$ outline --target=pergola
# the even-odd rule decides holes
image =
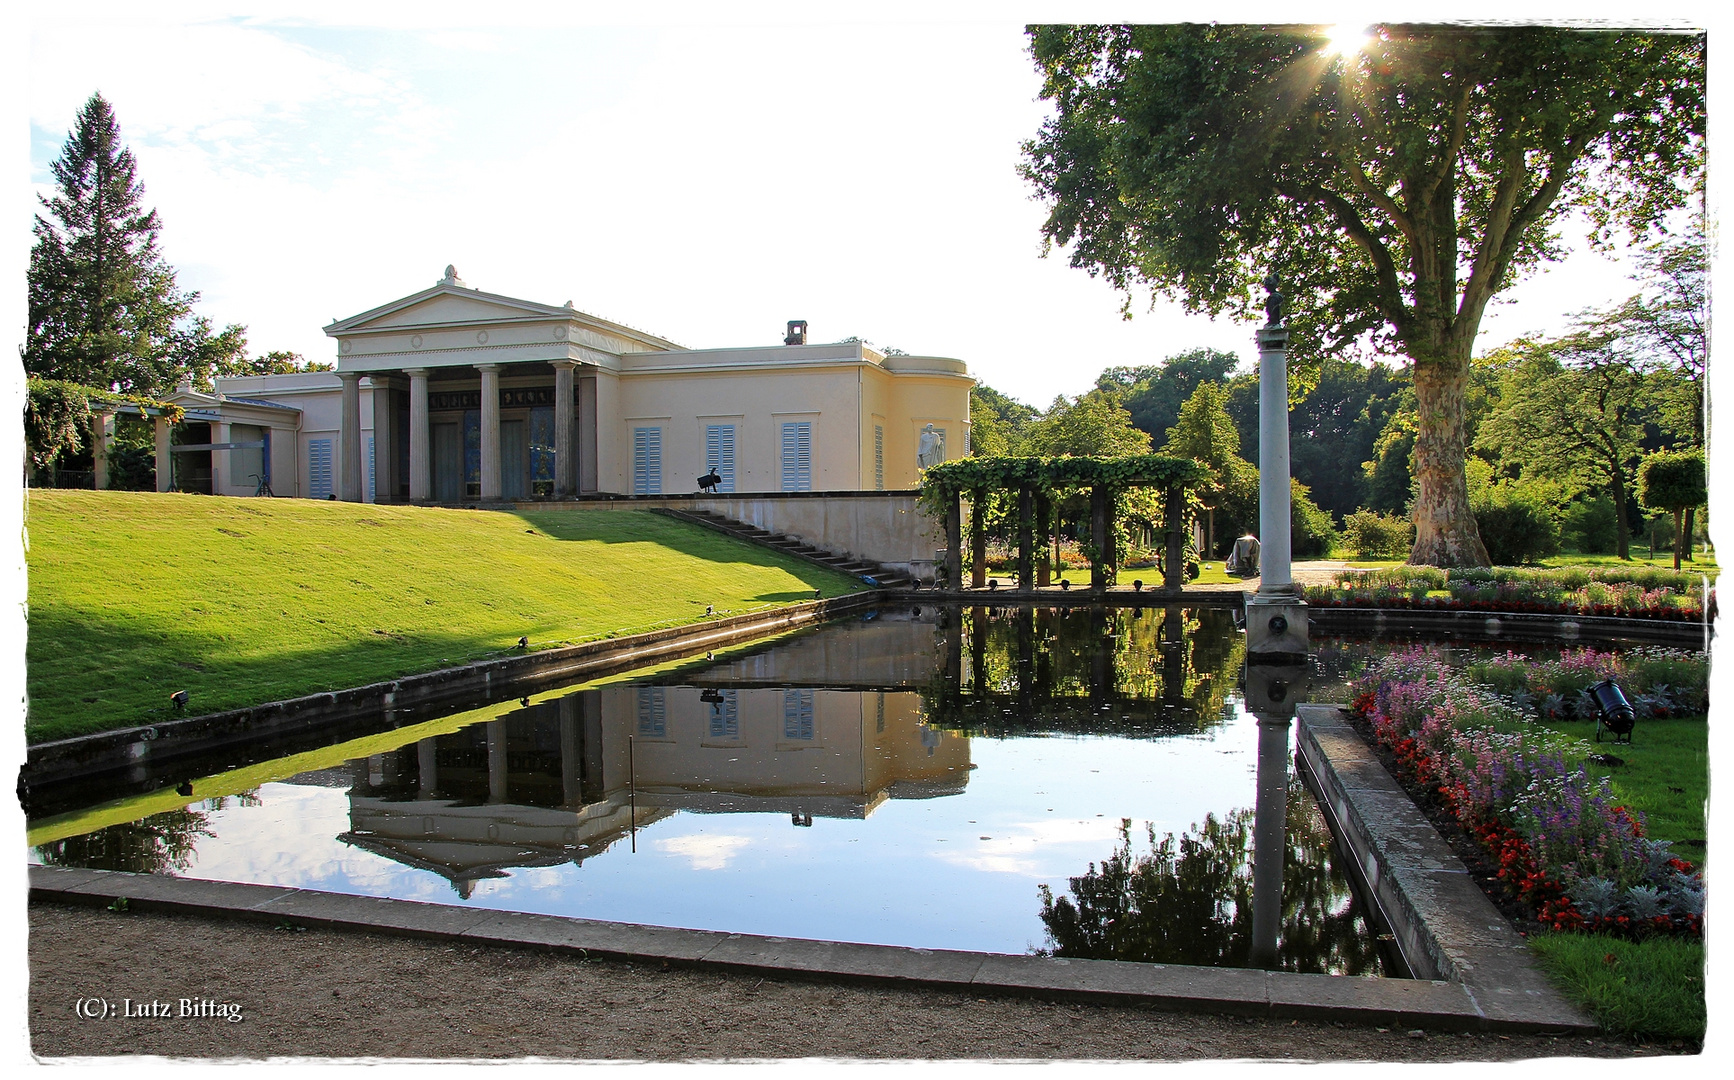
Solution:
[[[972,457],[941,463],[924,471],[921,502],[943,519],[947,546],[945,587],[954,590],[962,589],[962,498],[971,502],[970,538],[973,588],[986,586],[985,504],[988,493],[1001,491],[1017,493],[1018,552],[1017,575],[1020,590],[1050,585],[1050,566],[1034,558],[1038,520],[1046,542],[1052,531],[1051,507],[1056,493],[1084,488],[1090,491],[1091,589],[1104,590],[1118,563],[1111,511],[1117,494],[1134,486],[1163,488],[1165,548],[1163,591],[1178,593],[1184,585],[1184,533],[1187,517],[1186,492],[1210,478],[1209,470],[1192,459],[1160,455],[1112,457]]]

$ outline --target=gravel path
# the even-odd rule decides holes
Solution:
[[[706,1060],[822,1057],[856,1059],[1281,1059],[1419,1061],[1504,1060],[1559,1056],[1621,1057],[1671,1052],[1596,1039],[1427,1033],[998,998],[981,1000],[950,993],[755,978],[750,976],[570,959],[532,951],[333,931],[287,929],[174,915],[34,904],[30,905],[30,1028],[34,1053],[46,1057],[144,1054],[255,1059],[268,1056]],[[76,1003],[89,998],[166,1003],[171,1016],[81,1020]],[[244,1020],[176,1015],[182,997],[240,1003]]]

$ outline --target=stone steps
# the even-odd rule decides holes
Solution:
[[[854,577],[871,578],[876,587],[892,589],[913,587],[916,583],[908,574],[888,568],[876,562],[833,552],[791,537],[737,521],[715,511],[665,508],[657,512],[692,522],[732,536],[769,547]]]

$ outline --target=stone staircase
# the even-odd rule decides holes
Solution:
[[[774,533],[727,517],[714,511],[658,508],[653,511],[706,527],[725,534],[756,543],[796,556],[821,566],[858,578],[871,578],[876,587],[887,589],[905,589],[919,587],[909,574],[871,561],[838,554],[779,533]]]

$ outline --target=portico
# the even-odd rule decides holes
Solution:
[[[338,498],[363,502],[370,473],[374,500],[446,502],[568,497],[597,490],[598,432],[594,413],[595,381],[625,353],[677,349],[673,343],[563,307],[555,307],[470,289],[451,266],[434,287],[324,327],[337,342],[341,403],[337,449]],[[364,425],[361,405],[364,379],[371,398],[371,425]],[[362,440],[364,426],[371,427],[371,442]]]

